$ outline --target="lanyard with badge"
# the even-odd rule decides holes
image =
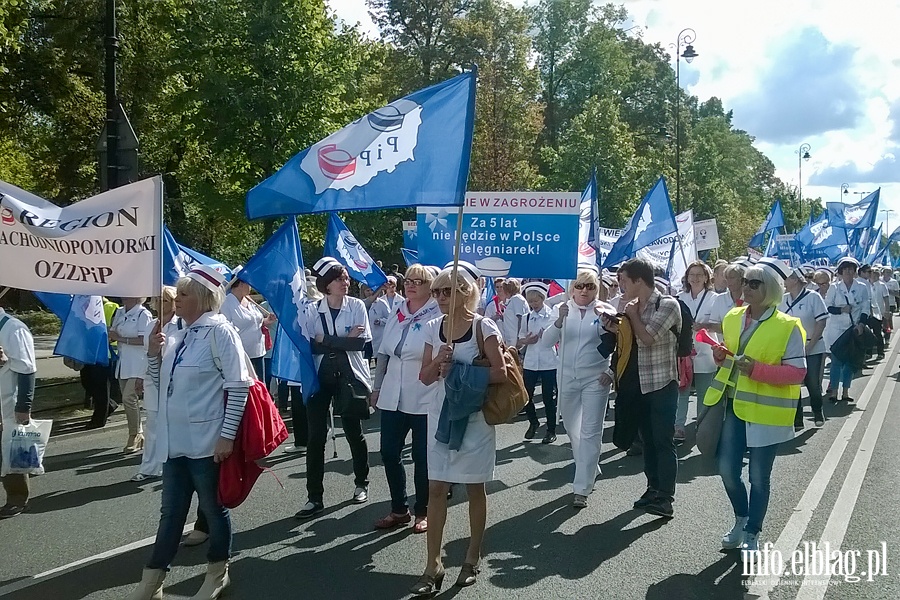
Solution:
[[[185,353],[187,336],[191,333],[196,333],[197,328],[193,328],[188,330],[176,349],[168,384],[167,393],[170,398],[173,393],[174,385],[174,376],[175,370],[182,361]]]

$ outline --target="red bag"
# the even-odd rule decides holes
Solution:
[[[679,384],[679,391],[683,391],[689,388],[693,380],[694,371],[693,366],[693,358],[690,356],[686,357],[677,357],[678,364]]]
[[[271,335],[268,327],[264,325],[260,327],[264,337],[265,350],[267,352],[272,349],[273,343]]]
[[[234,443],[233,452],[220,466],[218,497],[221,504],[228,508],[235,508],[245,501],[259,477],[265,469],[255,462],[266,457],[288,438],[288,431],[265,385],[256,379],[250,387],[246,407]]]

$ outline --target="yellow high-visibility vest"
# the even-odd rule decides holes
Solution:
[[[746,422],[768,425],[785,426],[793,424],[800,393],[800,385],[774,385],[753,380],[739,372],[736,382],[732,382],[733,357],[728,356],[719,369],[704,398],[704,404],[710,406],[719,402],[728,387],[734,388],[730,393],[734,400],[733,405],[735,415]],[[799,329],[805,344],[806,334],[799,320],[776,310],[770,317],[761,322],[744,350],[744,355],[764,364],[781,365],[789,339],[795,328]],[[722,327],[725,344],[729,349],[736,352],[739,346],[741,330],[747,306],[740,306],[729,311],[723,320]]]

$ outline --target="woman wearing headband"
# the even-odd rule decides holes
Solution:
[[[437,268],[413,264],[407,270],[404,282],[406,298],[386,320],[381,346],[377,351],[376,369],[370,403],[381,411],[381,455],[391,496],[391,512],[375,523],[375,529],[389,529],[409,523],[414,516],[410,515],[406,483],[406,471],[401,457],[408,435],[412,434],[412,457],[414,465],[414,484],[416,499],[413,511],[415,518],[413,529],[416,534],[427,531],[428,483],[427,455],[428,449],[428,411],[438,384],[425,385],[418,379],[426,345],[426,324],[440,313],[437,303],[431,296],[431,283],[437,274]]]
[[[805,333],[799,320],[776,310],[784,295],[783,283],[789,269],[777,259],[763,258],[757,264],[746,269],[742,281],[744,305],[731,310],[722,322],[724,344],[714,348],[714,358],[721,365],[703,403],[709,407],[723,401],[725,414],[717,450],[718,469],[735,516],[735,525],[722,538],[722,549],[742,548],[746,561],[755,559],[759,546],[758,540],[768,505],[770,493],[770,477],[779,444],[794,438],[793,424],[801,385],[806,374]],[[744,455],[749,450],[749,494],[742,478]]]
[[[496,457],[496,440],[494,427],[487,424],[481,411],[488,383],[506,381],[506,371],[500,348],[501,334],[494,321],[477,315],[480,292],[478,285],[480,273],[473,265],[461,261],[455,274],[452,266],[444,268],[431,284],[432,293],[443,315],[428,323],[424,356],[419,377],[424,385],[437,384],[428,416],[429,438],[428,462],[429,488],[427,544],[427,560],[424,573],[409,591],[415,596],[431,596],[441,589],[445,573],[441,558],[443,533],[447,515],[447,494],[452,483],[466,484],[469,507],[470,540],[456,585],[467,586],[474,584],[480,571],[481,551],[487,516],[486,482],[493,480]],[[489,368],[469,367],[483,352],[483,356],[490,364]]]
[[[355,485],[352,502],[362,504],[368,501],[368,448],[362,429],[362,420],[369,418],[367,397],[371,393],[368,362],[364,357],[363,349],[371,337],[367,312],[362,300],[348,296],[350,280],[346,269],[332,257],[324,257],[314,265],[313,270],[317,274],[316,288],[326,296],[318,304],[313,323],[313,351],[318,371],[320,390],[305,400],[308,424],[307,479],[308,501],[295,516],[300,519],[309,518],[324,511],[324,487],[325,447],[327,439],[329,407],[334,403],[334,412],[340,414],[343,430],[351,450]]]
[[[600,314],[616,315],[616,311],[612,306],[597,299],[600,282],[597,269],[580,269],[569,291],[571,299],[555,308],[552,314],[553,323],[544,333],[541,343],[548,346],[560,343],[560,361],[557,369],[558,405],[572,448],[575,464],[573,487],[573,507],[581,508],[587,507],[587,498],[593,491],[596,478],[600,472],[599,465],[603,426],[612,379],[607,374],[610,357],[601,355],[598,350],[604,330],[600,321]]]
[[[218,313],[224,299],[224,277],[206,265],[195,268],[176,283],[175,315],[183,320],[184,328],[167,338],[158,320],[148,339],[149,375],[160,393],[155,456],[165,463],[163,469],[161,518],[151,558],[144,570],[141,584],[126,600],[150,600],[161,597],[164,578],[178,548],[194,491],[209,527],[208,573],[195,599],[216,599],[230,583],[228,569],[232,540],[230,513],[218,500],[219,465],[230,455],[244,411],[251,379],[238,333],[225,317]]]

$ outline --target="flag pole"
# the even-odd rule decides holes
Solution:
[[[453,270],[451,276],[451,287],[450,310],[446,321],[445,336],[449,345],[453,347],[453,333],[455,306],[458,283],[458,269],[463,221],[463,215],[465,202],[459,206],[457,221],[456,236],[454,248]]]

